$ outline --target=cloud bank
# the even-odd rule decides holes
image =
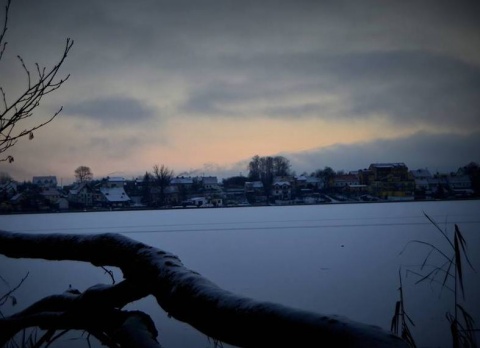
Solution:
[[[467,136],[459,135],[453,135],[449,133],[435,134],[420,132],[413,135],[396,139],[380,139],[367,142],[348,144],[339,144],[303,152],[283,154],[291,160],[292,166],[298,170],[310,172],[329,166],[336,170],[353,171],[366,168],[372,163],[404,162],[411,169],[427,168],[432,172],[451,172],[473,161],[480,164],[480,132],[471,133]]]
[[[322,158],[334,168],[353,169],[367,166],[372,161],[395,160],[434,167],[456,167],[465,156],[474,156],[475,137],[480,131],[480,37],[479,4],[472,2],[457,4],[447,1],[402,2],[385,4],[370,0],[359,3],[348,1],[288,1],[180,0],[100,1],[86,0],[81,2],[13,0],[8,35],[9,46],[0,65],[0,83],[10,99],[25,81],[24,73],[15,61],[19,53],[30,67],[36,60],[43,66],[55,62],[67,36],[76,42],[61,72],[72,75],[63,88],[45,99],[37,111],[39,117],[46,117],[63,104],[62,116],[36,135],[34,147],[20,146],[11,152],[24,166],[5,169],[24,173],[69,175],[80,164],[90,165],[98,175],[134,167],[143,172],[156,163],[163,163],[182,171],[212,163],[227,168],[256,154],[293,153],[303,167],[323,166]],[[208,172],[221,172],[220,168],[207,166]],[[442,158],[432,149],[441,149]]]

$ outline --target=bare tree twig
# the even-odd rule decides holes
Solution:
[[[7,0],[7,3],[5,7],[5,14],[4,23],[1,34],[0,35],[0,61],[6,48],[7,42],[4,42],[4,38],[8,28],[7,26],[8,20],[8,15],[11,2],[11,0]]]
[[[104,270],[104,271],[107,275],[108,274],[112,281],[112,284],[115,284],[116,283],[115,278],[113,273],[114,272],[110,270],[103,266],[100,267]]]
[[[20,288],[23,283],[27,278],[29,275],[28,271],[27,273],[14,288],[10,290],[6,293],[0,297],[0,306],[2,306],[9,299],[13,299],[13,301],[16,301],[14,297],[12,297],[12,294],[19,288]],[[3,314],[0,310],[0,316],[3,317]],[[1,279],[5,282],[6,282],[3,278],[2,276]]]
[[[27,77],[27,85],[22,93],[11,102],[9,103],[4,87],[0,86],[0,90],[2,97],[3,105],[0,109],[0,155],[12,147],[22,138],[26,137],[33,140],[33,132],[46,125],[52,121],[62,111],[62,107],[45,121],[24,127],[22,121],[31,118],[35,109],[39,106],[41,101],[44,96],[60,88],[68,79],[70,75],[56,80],[57,75],[67,56],[74,43],[70,38],[67,37],[64,49],[59,61],[51,68],[42,67],[37,63],[35,63],[36,77],[32,78],[30,71],[21,56],[17,56],[24,71]],[[4,41],[7,30],[8,16],[11,0],[7,0],[6,11],[3,28],[0,35],[0,62],[5,51],[7,42]],[[7,156],[0,159],[0,163],[2,161],[14,162],[13,156]]]

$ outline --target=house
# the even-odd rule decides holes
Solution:
[[[357,174],[353,174],[349,173],[350,174],[343,174],[335,175],[334,179],[333,180],[333,187],[337,190],[342,190],[352,185],[360,185],[359,178]]]
[[[377,197],[390,200],[413,200],[414,198],[415,183],[407,167],[404,163],[375,163],[370,165],[368,169],[370,173],[368,174],[369,188],[371,194]]]
[[[472,188],[472,183],[470,177],[467,175],[451,175],[447,177],[448,186],[454,195],[458,197],[467,197],[471,196],[475,193]]]
[[[72,207],[83,208],[92,207],[94,203],[94,190],[90,183],[86,182],[82,182],[76,184],[69,190],[67,198],[69,202]]]
[[[368,186],[375,181],[375,176],[372,170],[366,169],[367,168],[358,171],[359,184]]]
[[[432,177],[427,179],[429,188],[428,191],[431,193],[432,197],[439,199],[447,197],[449,194],[449,186],[448,181],[446,175],[442,175],[436,174],[436,175]]]
[[[452,190],[460,190],[471,189],[471,180],[469,176],[467,175],[451,175],[447,177],[447,179],[449,186]]]
[[[200,195],[204,196],[208,199],[208,203],[216,206],[221,205],[219,202],[223,202],[223,198],[226,196],[223,191],[220,185],[219,185],[217,177],[213,176],[206,177],[199,177],[195,178],[194,183],[195,184],[192,190],[191,194]],[[212,199],[216,199],[215,204],[213,203]]]
[[[34,176],[32,180],[32,183],[42,188],[56,188],[57,186],[57,180],[56,176]]]
[[[295,177],[293,182],[292,189],[292,195],[296,203],[305,203],[312,204],[318,202],[320,198],[319,190],[323,189],[324,183],[322,179],[317,177],[304,175],[300,175]]]
[[[181,176],[183,177],[178,177],[174,178],[170,181],[170,185],[180,186],[186,188],[186,189],[190,189],[193,185],[194,181],[193,178],[189,177],[185,177]]]
[[[368,193],[369,189],[368,185],[362,183],[361,178],[361,172],[351,172],[347,174],[337,174],[333,179],[333,187],[336,192],[342,192],[348,195],[352,195],[357,196]]]
[[[209,206],[208,199],[205,197],[195,197],[190,199],[189,198],[188,202],[196,206],[197,207],[205,207]]]
[[[186,197],[181,197],[180,193],[179,186],[169,185],[171,186],[167,186],[164,190],[165,199],[165,203],[168,205],[177,205]],[[158,188],[152,188],[152,191],[156,194],[155,197],[158,197],[160,194],[160,189]]]
[[[101,201],[103,206],[116,207],[124,207],[130,205],[131,200],[124,190],[123,188],[115,187],[101,187],[100,192],[102,196],[102,200]]]
[[[268,200],[267,199],[265,192],[263,183],[260,181],[252,181],[250,182],[245,182],[245,194],[247,199],[250,204],[260,203],[264,203]]]
[[[247,201],[246,195],[244,187],[225,187],[223,191],[225,196],[227,206],[228,205],[237,205],[243,203]]]
[[[415,183],[415,199],[423,199],[430,198],[432,191],[430,187],[430,181],[432,178],[432,176],[428,169],[419,169],[415,170],[411,170],[410,173]]]
[[[205,191],[218,191],[220,188],[218,182],[218,180],[216,176],[210,176],[206,177],[200,177],[196,179]]]
[[[404,181],[409,179],[409,174],[408,167],[403,163],[374,163],[369,166],[369,170],[373,173],[375,180],[380,181],[384,181],[392,178],[397,181]]]
[[[278,181],[273,183],[271,193],[273,197],[276,201],[287,201],[291,200],[292,196],[292,191],[291,186],[292,186],[289,181]]]
[[[369,188],[367,185],[361,184],[347,184],[347,186],[343,188],[344,192],[351,194],[355,194],[357,196],[361,194],[364,194],[369,192]]]
[[[188,200],[188,199],[194,190],[194,187],[197,187],[197,181],[190,177],[178,176],[170,180],[170,185],[165,188],[165,199],[168,204],[174,204],[172,205],[178,204],[183,201]]]
[[[63,196],[57,188],[48,187],[48,188],[43,189],[41,193],[40,194],[52,204],[56,205],[60,198],[64,197]]]
[[[245,190],[247,193],[250,192],[258,192],[263,193],[263,191],[264,187],[262,182],[260,181],[253,181],[251,182],[245,182]]]
[[[294,178],[295,186],[296,188],[301,190],[306,189],[314,191],[318,190],[323,188],[323,180],[313,176],[301,175]]]
[[[108,177],[101,180],[101,185],[99,189],[100,196],[99,198],[99,202],[102,206],[109,207],[125,207],[130,205],[131,201],[130,197],[126,193],[124,188],[125,184],[125,179],[122,177]]]

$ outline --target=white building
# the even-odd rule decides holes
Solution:
[[[125,179],[121,177],[108,177],[102,180],[102,185],[99,190],[102,197],[102,204],[110,207],[127,206],[130,204],[131,200],[127,194],[124,189]]]

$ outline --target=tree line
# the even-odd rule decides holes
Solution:
[[[245,183],[249,181],[258,181],[262,183],[264,191],[268,199],[271,193],[273,184],[276,178],[283,178],[286,180],[295,175],[290,162],[285,156],[262,156],[256,155],[251,158],[246,168],[248,172],[248,176],[235,176],[223,178],[222,182],[225,187],[231,186],[244,187]],[[152,167],[152,171],[146,171],[141,180],[141,192],[137,192],[142,196],[142,203],[153,206],[164,205],[166,196],[166,190],[176,176],[175,171],[164,164],[156,164]],[[74,174],[76,183],[93,182],[93,173],[90,167],[82,165],[75,169]],[[332,168],[327,166],[323,169],[318,169],[310,174],[310,175],[321,179],[325,186],[328,186],[328,182],[337,174]],[[186,199],[188,195],[189,191],[184,186],[178,185],[181,191],[180,196]],[[196,192],[200,189],[198,182],[194,180],[189,192]],[[154,198],[153,191],[155,192],[158,197]],[[301,175],[308,175],[306,172]]]

